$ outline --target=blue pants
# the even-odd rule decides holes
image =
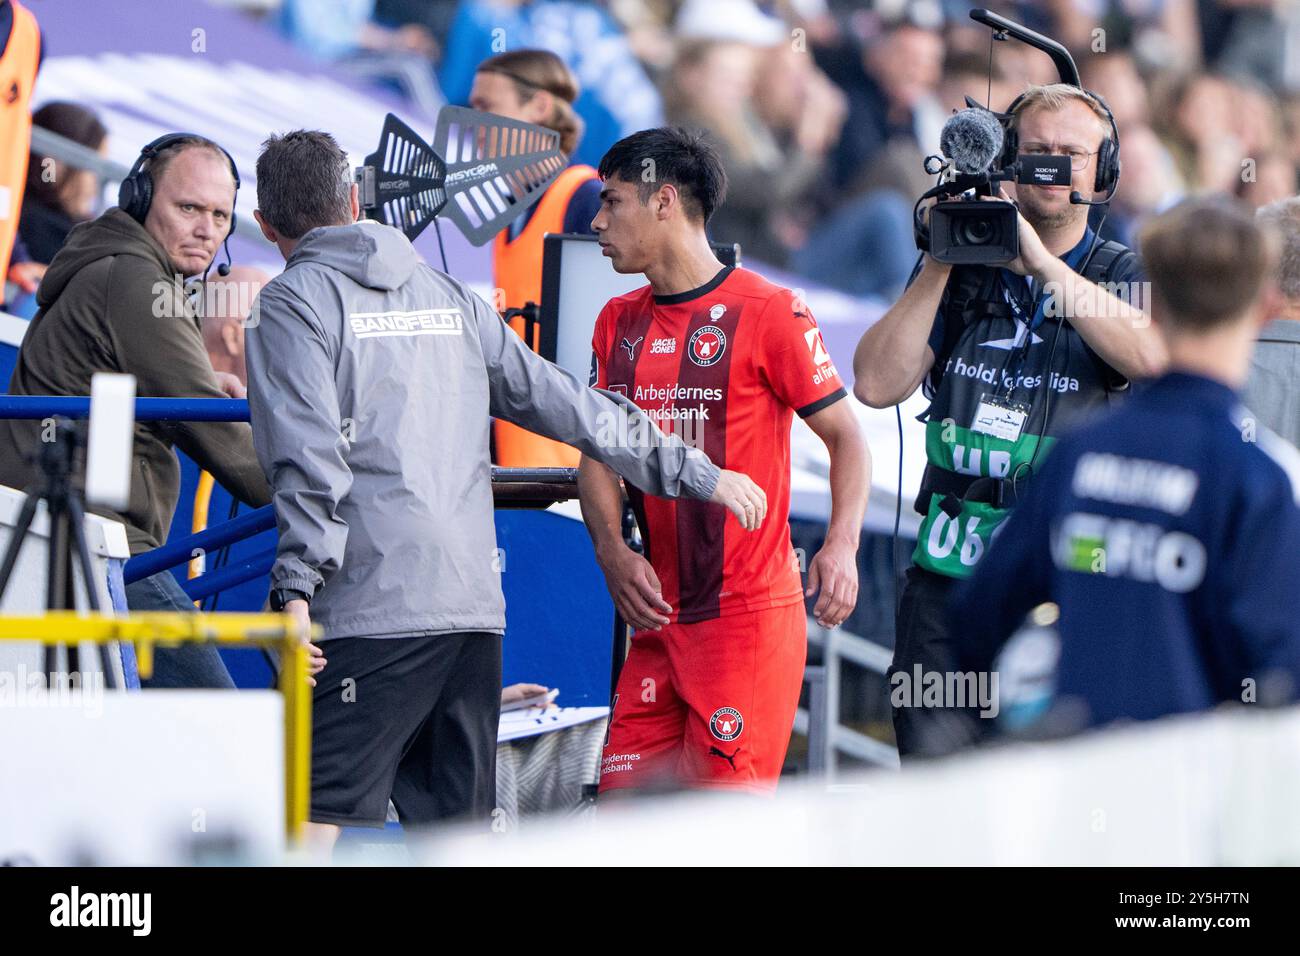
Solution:
[[[214,644],[187,643],[177,647],[155,647],[153,677],[140,681],[144,689],[177,688],[201,688],[234,689],[235,685]],[[127,585],[125,589],[128,609],[132,611],[171,611],[194,612],[194,605],[169,571],[163,571]]]

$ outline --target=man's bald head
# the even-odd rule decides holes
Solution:
[[[233,374],[246,386],[247,378],[244,353],[244,334],[245,324],[251,312],[254,299],[271,277],[264,271],[251,266],[233,265],[226,277],[209,280],[205,285],[202,313],[202,328],[205,346],[214,370]]]

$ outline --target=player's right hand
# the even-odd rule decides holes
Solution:
[[[610,594],[619,613],[626,622],[638,630],[655,630],[669,623],[668,615],[673,609],[662,597],[662,587],[649,561],[626,546],[620,545],[610,557],[601,559],[598,555]]]
[[[767,513],[767,502],[765,492],[745,474],[723,469],[720,473],[719,480],[709,501],[723,505],[735,515],[744,529],[748,531],[757,530],[761,525]]]

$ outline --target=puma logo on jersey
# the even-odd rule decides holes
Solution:
[[[631,342],[625,336],[622,340],[621,346],[627,350],[629,357],[629,361],[635,360],[635,348],[644,340],[644,335]]]
[[[650,354],[675,354],[677,345],[677,341],[675,337],[653,339],[650,349]]]
[[[728,755],[716,746],[711,746],[709,752],[709,756],[716,756],[725,759],[731,765],[733,772],[737,770],[734,760],[742,748],[737,748],[734,753]]]

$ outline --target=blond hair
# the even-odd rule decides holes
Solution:
[[[1043,85],[1033,84],[1028,85],[1015,105],[1011,127],[1018,130],[1020,118],[1028,111],[1036,108],[1054,112],[1060,111],[1072,100],[1084,103],[1098,119],[1103,131],[1103,137],[1109,137],[1112,132],[1110,115],[1098,97],[1078,87],[1063,82]]]

